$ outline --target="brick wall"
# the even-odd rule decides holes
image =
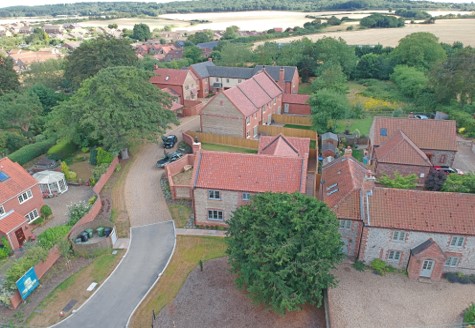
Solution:
[[[119,163],[119,160],[117,156],[116,158],[114,158],[106,172],[102,175],[93,188],[93,191],[97,194],[101,192],[103,187],[108,181],[114,172],[116,168]]]
[[[37,213],[40,214],[40,210],[44,203],[41,191],[38,184],[36,184],[30,188],[23,191],[2,204],[4,208],[5,212],[10,212],[8,211],[13,210],[18,213],[22,216],[24,216],[29,213],[35,209],[39,212]],[[27,191],[27,190],[31,190],[33,197],[29,199],[21,204],[19,203],[18,196],[23,193]]]
[[[309,104],[301,104],[287,103],[288,105],[288,112],[285,112],[285,114],[294,115],[310,115],[311,113],[311,108]],[[285,108],[286,103],[284,103],[283,107]]]
[[[339,228],[339,230],[342,240],[344,243],[344,253],[348,256],[352,258],[356,258],[358,250],[361,231],[362,226],[362,222],[353,220],[346,220],[351,222],[350,228]],[[341,219],[338,220],[341,221]]]
[[[185,117],[190,116],[199,115],[204,106],[202,102],[197,100],[186,100],[184,101],[183,116]]]
[[[452,166],[455,159],[455,156],[456,152],[454,151],[431,150],[429,150],[431,149],[421,149],[424,153],[433,155],[429,156],[431,161],[433,165],[438,166]]]
[[[203,109],[200,115],[202,132],[225,135],[230,135],[242,137],[245,137],[244,125],[245,125],[244,117],[224,95],[220,93],[213,98]]]
[[[422,166],[408,165],[388,163],[381,163],[376,160],[375,169],[375,173],[377,176],[386,175],[393,177],[395,172],[399,172],[399,174],[404,175],[416,174],[418,178],[418,183],[422,185],[425,181],[428,175],[430,170],[430,166]],[[421,174],[424,176],[421,178]]]
[[[421,269],[425,260],[434,260],[434,266],[431,273],[431,280],[438,281],[442,279],[442,273],[444,268],[445,258],[444,254],[441,254],[438,246],[433,244],[430,247],[419,254],[413,255],[411,256],[408,264],[407,271],[409,279],[418,279],[420,276]]]
[[[192,181],[190,179],[190,184],[186,185],[177,185],[173,180],[173,176],[179,173],[183,172],[185,165],[194,165],[195,155],[188,154],[176,161],[169,164],[165,168],[165,170],[169,184],[172,197],[174,200],[179,199],[192,199],[192,184],[191,186]]]

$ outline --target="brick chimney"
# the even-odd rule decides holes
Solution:
[[[278,85],[283,89],[281,90],[285,90],[285,71],[284,67],[281,66],[279,72],[279,76]]]
[[[414,113],[412,112],[410,112],[408,116],[408,118],[415,118]]]
[[[376,180],[371,170],[367,170],[365,174],[365,175],[362,186],[362,190],[366,192],[370,192],[374,189]]]
[[[200,143],[197,137],[195,137],[193,142],[192,147],[193,154],[195,154],[201,150],[201,141]]]
[[[344,151],[344,156],[347,157],[352,157],[352,150],[351,146],[348,145],[346,149]]]

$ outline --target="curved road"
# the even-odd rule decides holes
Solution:
[[[175,244],[175,231],[173,222],[161,190],[159,181],[164,171],[155,168],[156,161],[163,156],[163,149],[155,144],[147,144],[141,148],[134,161],[127,176],[124,190],[127,209],[131,225],[131,238],[128,250],[124,258],[116,269],[91,297],[73,314],[55,326],[63,328],[89,327],[114,328],[125,327],[130,316],[159,277],[160,273],[164,270],[173,252]],[[188,117],[181,120],[181,125],[168,132],[175,133],[181,140],[181,132],[192,129],[196,129],[199,125],[199,117]]]

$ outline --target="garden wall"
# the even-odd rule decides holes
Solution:
[[[90,255],[92,251],[99,249],[111,248],[113,247],[111,238],[110,234],[108,237],[100,237],[100,239],[93,243],[84,243],[76,244],[74,241],[79,234],[86,229],[90,228],[94,230],[95,234],[98,227],[109,227],[113,228],[113,223],[107,219],[103,218],[100,218],[87,223],[81,226],[76,226],[71,230],[69,238],[73,249],[76,255],[77,254],[84,257]]]
[[[184,167],[187,165],[193,165],[194,163],[195,155],[188,154],[178,160],[167,165],[165,168],[170,188],[170,192],[173,200],[180,199],[192,199],[192,188],[191,179],[189,184],[175,184],[172,177],[184,171]]]

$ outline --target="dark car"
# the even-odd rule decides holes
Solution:
[[[183,154],[181,151],[177,151],[170,154],[166,154],[165,152],[165,157],[157,161],[156,165],[158,168],[162,168],[169,164],[170,163],[175,161],[179,159],[184,156],[184,152]]]
[[[463,172],[461,170],[447,166],[434,166],[434,168],[435,170],[444,172],[446,174],[450,174],[455,173],[461,175],[463,175]]]
[[[171,135],[167,136],[162,136],[163,146],[166,149],[170,149],[174,147],[177,142],[178,141],[176,136],[174,135]]]

